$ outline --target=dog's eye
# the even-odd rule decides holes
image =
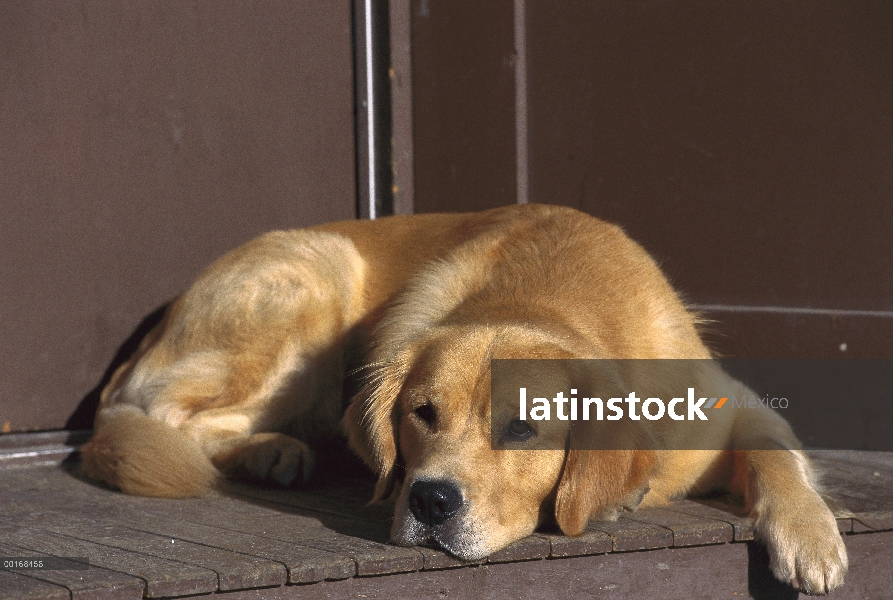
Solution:
[[[417,416],[425,422],[430,425],[434,423],[435,419],[435,411],[433,406],[429,403],[417,407],[414,411]]]
[[[513,419],[508,426],[508,433],[513,437],[517,439],[527,439],[535,433],[533,429],[527,422],[517,419]]]

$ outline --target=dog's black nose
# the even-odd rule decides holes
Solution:
[[[460,490],[454,484],[443,481],[416,481],[411,485],[408,502],[410,510],[418,521],[429,526],[438,525],[453,517],[462,505],[462,498]]]

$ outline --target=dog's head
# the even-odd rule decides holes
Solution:
[[[553,518],[566,535],[580,534],[592,516],[640,499],[655,459],[645,440],[638,450],[577,450],[588,425],[569,427],[567,421],[522,421],[511,395],[495,394],[491,409],[490,358],[577,358],[579,354],[570,349],[577,342],[560,333],[545,333],[543,327],[456,325],[438,327],[424,336],[424,342],[408,345],[375,371],[368,384],[348,408],[344,422],[352,446],[379,475],[375,498],[386,496],[396,482],[401,483],[391,538],[402,545],[433,543],[462,559],[480,559],[527,535],[543,521]],[[557,363],[555,369],[536,383],[546,391],[572,388],[578,375]]]

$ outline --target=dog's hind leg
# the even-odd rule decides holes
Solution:
[[[85,473],[131,493],[160,496],[199,495],[220,475],[242,475],[286,484],[309,473],[313,455],[303,442],[284,433],[336,429],[339,415],[345,336],[363,313],[364,264],[352,242],[341,235],[309,231],[269,233],[220,258],[172,305],[162,323],[149,336],[135,357],[119,369],[103,392],[93,440],[82,448]]]

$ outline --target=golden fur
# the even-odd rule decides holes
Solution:
[[[335,223],[302,230],[271,232],[220,258],[169,309],[163,321],[147,336],[135,356],[118,370],[102,394],[93,440],[82,449],[84,471],[129,493],[173,497],[202,494],[220,476],[247,475],[288,485],[309,475],[314,454],[302,440],[342,427],[351,446],[378,475],[376,498],[397,493],[392,539],[401,544],[435,543],[462,559],[479,559],[532,532],[544,519],[553,518],[567,535],[579,535],[590,518],[612,518],[621,509],[660,504],[681,495],[721,489],[742,495],[769,550],[775,575],[806,592],[825,593],[841,584],[847,567],[846,552],[831,512],[817,493],[811,468],[787,425],[770,410],[723,410],[707,430],[694,424],[672,435],[705,437],[704,450],[654,450],[644,441],[637,450],[580,450],[576,441],[592,424],[569,428],[560,422],[541,426],[540,440],[560,443],[570,435],[568,450],[543,449],[515,452],[491,448],[490,358],[710,358],[696,331],[696,323],[648,255],[618,228],[567,208],[527,205],[470,214],[428,215]],[[411,487],[445,480],[458,491],[461,507],[442,522],[422,522],[411,505]],[[345,370],[350,363],[364,366],[365,385],[342,412]],[[701,388],[748,391],[717,368],[697,374]],[[573,374],[555,371],[552,384],[573,381]],[[755,440],[778,450],[747,450]],[[509,409],[493,405],[497,421]]]

